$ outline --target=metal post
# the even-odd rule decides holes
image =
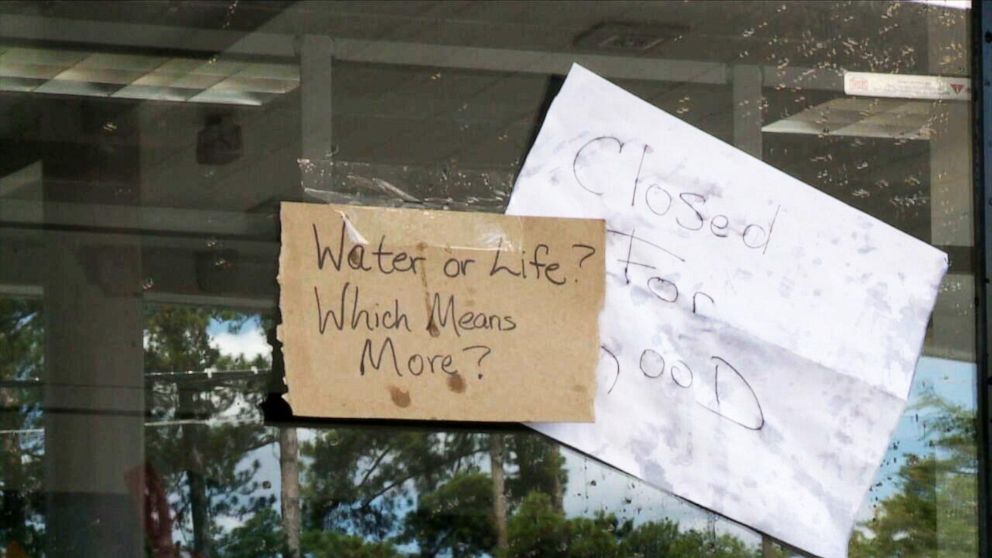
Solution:
[[[762,158],[762,116],[761,112],[762,100],[762,72],[760,67],[749,65],[732,66],[733,133],[733,141],[735,146],[757,158]]]
[[[331,189],[331,160],[333,155],[331,99],[332,95],[332,65],[334,42],[330,37],[322,35],[305,35],[302,40],[300,60],[301,130],[302,134],[301,153],[301,177],[304,188]]]
[[[103,233],[57,230],[46,231],[44,295],[46,337],[44,415],[45,426],[46,556],[140,556],[144,554],[145,441],[144,436],[145,413],[141,244],[133,238]],[[140,200],[140,179],[137,149],[107,140],[104,158],[79,157],[74,148],[54,147],[44,153],[45,161],[64,158],[74,164],[76,174],[85,176],[94,167],[124,185],[118,193],[113,187],[93,188],[80,196],[77,185],[43,173],[45,214],[50,217],[55,203],[75,195],[90,203],[137,204]],[[47,112],[42,127],[84,127],[80,115],[97,110],[90,104],[80,109],[66,103]],[[104,115],[120,133],[137,133],[133,115],[111,111]]]
[[[760,67],[751,65],[736,65],[731,68],[733,131],[733,144],[739,149],[759,159],[762,159],[762,116],[761,112],[763,75]],[[772,539],[763,533],[761,539],[761,555],[766,558],[774,556],[775,548]]]
[[[976,275],[977,387],[978,482],[979,548],[979,556],[992,556],[989,503],[992,492],[990,488],[990,465],[992,461],[992,441],[990,435],[992,417],[989,406],[991,385],[989,371],[990,353],[989,322],[992,315],[989,282],[992,277],[992,250],[989,243],[992,232],[989,228],[992,223],[992,175],[988,172],[992,165],[992,1],[974,2],[972,17],[972,52],[973,108],[975,127],[974,155],[975,205],[975,241],[979,248],[976,252],[979,271]]]

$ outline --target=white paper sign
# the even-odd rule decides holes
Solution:
[[[507,213],[607,219],[607,303],[601,316],[601,353],[595,424],[535,424],[538,430],[655,485],[809,552],[830,557],[845,556],[854,518],[903,409],[947,259],[940,251],[840,202],[685,123],[578,66],[573,66],[518,177]]]

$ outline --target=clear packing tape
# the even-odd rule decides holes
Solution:
[[[397,165],[300,158],[299,162],[304,200],[338,204],[436,209],[498,213],[504,212],[513,184],[515,169],[472,169],[443,164],[431,167],[408,165]]]

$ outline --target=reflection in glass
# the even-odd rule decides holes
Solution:
[[[569,64],[580,61],[651,103],[833,196],[951,254],[951,273],[943,284],[909,406],[862,510],[851,556],[977,557],[974,319],[970,113],[966,102],[854,97],[843,93],[843,71],[968,76],[968,11],[922,2],[416,3],[230,2],[141,2],[122,9],[113,2],[0,2],[0,370],[0,556],[130,555],[219,557],[564,556],[792,556],[748,530],[524,430],[490,432],[391,425],[266,423],[258,405],[281,384],[270,346],[277,293],[278,201],[300,200],[502,211],[538,125]]]
[[[17,549],[29,555],[40,555],[44,545],[44,511],[43,486],[44,433],[42,425],[41,379],[43,374],[44,356],[44,330],[41,301],[37,299],[11,298],[0,297],[0,544],[0,548]]]
[[[959,557],[976,556],[978,552],[978,511],[977,460],[974,384],[970,381],[975,373],[975,364],[925,357],[920,362],[909,406],[894,434],[892,443],[865,504],[870,503],[872,509],[862,511],[867,517],[857,528],[851,544],[851,555],[857,557],[880,556],[924,556],[939,548],[940,556]]]
[[[214,540],[223,532],[222,525],[237,524],[274,501],[270,483],[264,487],[256,477],[261,461],[251,453],[274,442],[274,430],[259,426],[258,394],[263,392],[270,363],[268,355],[223,352],[219,340],[232,345],[232,339],[247,338],[260,327],[259,318],[229,310],[174,306],[148,306],[145,315],[145,358],[147,398],[145,493],[150,502],[169,503],[169,509],[146,506],[145,529],[154,553],[169,555],[181,546],[204,556],[213,555]],[[173,534],[179,535],[174,545]]]

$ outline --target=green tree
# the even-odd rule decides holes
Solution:
[[[597,514],[594,518],[566,519],[547,494],[535,491],[524,498],[509,522],[509,543],[508,558],[521,558],[538,556],[552,558],[611,558],[621,556],[620,540],[630,529],[630,522],[619,523],[614,515]]]
[[[695,529],[680,532],[670,550],[670,556],[677,557],[690,557],[705,556],[709,558],[738,558],[747,557],[758,558],[762,555],[759,548],[750,548],[740,539],[728,534],[717,535],[705,533]],[[649,555],[635,553],[630,556]]]
[[[273,508],[267,507],[259,510],[241,525],[220,537],[216,546],[216,557],[221,558],[274,558],[286,556],[287,551],[285,534],[282,528],[282,520]],[[398,558],[402,556],[391,543],[367,541],[360,537],[331,532],[314,530],[306,532],[302,535],[302,550],[309,556],[315,558]]]
[[[267,507],[259,510],[241,525],[220,537],[217,546],[217,555],[226,558],[272,558],[282,556],[285,550],[284,534],[281,525],[281,519],[274,509]]]
[[[147,430],[146,444],[150,463],[162,477],[169,493],[175,497],[174,521],[184,534],[190,526],[193,550],[203,556],[211,556],[212,541],[223,534],[215,519],[224,515],[242,519],[272,504],[274,497],[259,495],[261,484],[254,478],[260,466],[258,460],[242,464],[245,454],[274,441],[273,433],[260,424],[255,401],[246,398],[245,394],[262,393],[265,376],[252,374],[211,376],[210,371],[269,366],[264,357],[249,361],[240,355],[223,355],[211,341],[208,329],[215,322],[227,323],[236,332],[252,317],[229,311],[206,308],[150,306],[146,309],[145,353],[146,383],[149,387],[148,410],[155,427]]]
[[[406,510],[413,506],[417,494],[427,494],[457,473],[478,469],[478,456],[483,453],[482,436],[469,433],[431,433],[427,432],[360,428],[340,428],[326,431],[312,441],[303,444],[301,453],[308,464],[302,476],[301,496],[305,529],[325,529],[351,533],[376,540],[399,534],[401,528],[400,521]]]
[[[0,430],[4,431],[0,436],[0,552],[9,545],[16,544],[30,555],[41,555],[43,546],[43,495],[41,490],[43,442],[40,436],[32,436],[29,431],[41,427],[41,399],[40,384],[31,385],[40,378],[44,357],[44,332],[41,301],[35,300],[0,298]]]
[[[454,557],[630,558],[651,556],[732,558],[760,556],[760,551],[735,537],[690,530],[680,532],[675,522],[645,523],[635,528],[630,520],[622,521],[612,514],[599,513],[591,517],[566,518],[560,498],[566,478],[563,460],[553,445],[535,434],[500,435],[509,451],[492,452],[491,435],[392,430],[371,428],[341,428],[327,431],[304,445],[302,496],[305,509],[304,554],[315,552],[314,548],[333,548],[336,555],[366,556],[380,550],[396,552],[390,541],[415,543],[421,557],[449,556]],[[498,549],[494,513],[495,485],[486,464],[493,470],[494,454],[505,460],[509,509],[507,549]]]
[[[548,495],[554,507],[561,510],[567,476],[564,458],[561,454],[559,446],[545,437],[533,432],[522,432],[506,437],[509,456],[508,466],[516,471],[507,480],[507,495],[511,505],[517,505],[531,492],[537,491]]]
[[[646,523],[633,530],[624,540],[622,546],[625,556],[656,557],[679,556],[675,551],[681,537],[677,524],[669,520]]]
[[[923,396],[915,409],[932,411],[926,441],[934,451],[924,456],[908,454],[897,475],[899,490],[880,503],[873,518],[861,525],[852,538],[850,553],[853,558],[898,556],[904,558],[927,557],[937,554],[951,558],[969,558],[977,555],[977,479],[976,418],[972,411],[949,403],[931,393]]]
[[[631,520],[621,521],[611,514],[599,513],[592,517],[566,518],[560,510],[556,509],[547,495],[539,492],[534,492],[525,498],[510,521],[510,544],[508,558],[540,557],[561,558],[646,558],[650,557],[693,558],[704,556],[708,558],[729,558],[760,557],[760,549],[749,546],[743,541],[729,534],[717,535],[694,530],[680,531],[676,523],[669,520],[650,522],[634,527]]]
[[[464,558],[481,555],[492,550],[496,542],[496,533],[491,511],[493,498],[490,476],[477,472],[468,472],[456,475],[435,490],[419,496],[416,510],[405,517],[405,539],[418,542],[421,557],[432,558],[440,554],[450,555],[454,558]]]
[[[391,543],[383,542],[368,541],[361,537],[330,531],[311,530],[304,533],[302,537],[302,545],[305,555],[315,558],[398,558],[402,556]]]

